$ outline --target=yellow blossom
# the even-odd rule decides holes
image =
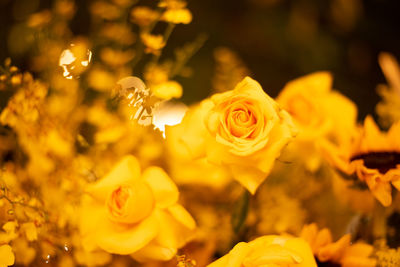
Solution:
[[[114,76],[109,72],[99,67],[94,67],[90,72],[88,76],[88,80],[89,86],[90,86],[96,90],[101,91],[111,91],[111,90],[114,86],[116,81],[115,80]]]
[[[7,243],[17,238],[18,236],[17,229],[18,225],[17,221],[9,221],[3,224],[2,228],[4,231],[5,232],[0,232],[0,243]]]
[[[123,24],[112,23],[108,23],[110,24],[107,24],[102,28],[100,34],[104,37],[108,39],[124,45],[132,45],[135,41],[136,40],[136,36],[129,27]]]
[[[391,190],[392,192],[391,184],[398,190],[400,189],[400,144],[398,136],[400,135],[400,122],[393,124],[387,133],[381,132],[379,128],[371,117],[367,116],[362,127],[347,139],[337,145],[327,141],[322,142],[321,146],[328,161],[337,169],[347,176],[356,176],[361,182],[366,184],[374,196],[382,205],[387,206],[391,205],[392,201]]]
[[[248,243],[242,242],[238,243],[229,253],[216,261],[208,265],[207,267],[232,267],[236,266],[251,267],[255,266],[294,267],[315,267],[317,266],[310,248],[308,244],[303,240],[299,238],[294,238],[269,235],[271,236],[266,236],[260,237]]]
[[[131,21],[141,26],[147,26],[149,25],[158,19],[160,15],[159,12],[156,11],[150,8],[143,6],[138,6],[134,8],[133,8],[131,12]]]
[[[133,59],[135,54],[133,50],[129,49],[124,51],[120,50],[113,49],[108,47],[105,48],[100,51],[100,56],[102,60],[103,61],[107,64],[113,67],[115,67],[123,65],[127,63]]]
[[[205,157],[212,163],[225,167],[230,171],[234,178],[254,194],[257,188],[270,172],[275,160],[279,156],[281,151],[293,137],[296,131],[289,114],[280,108],[277,103],[264,92],[258,82],[247,76],[243,81],[238,84],[234,90],[219,94],[215,94],[187,112],[181,124],[173,127],[180,127],[181,142],[185,144],[189,154],[195,159]],[[168,127],[166,134],[168,140]]]
[[[328,138],[333,140],[345,138],[348,134],[355,126],[357,115],[357,109],[354,103],[336,91],[332,90],[332,75],[328,72],[316,72],[294,80],[287,83],[277,98],[277,102],[292,116],[293,120],[299,131],[295,141],[288,146],[289,161],[301,160],[307,170],[311,172],[315,172],[320,168],[322,161],[321,154],[317,145],[321,138]]]
[[[160,53],[160,49],[162,49],[166,44],[164,40],[162,35],[154,35],[146,33],[145,33],[141,35],[142,42],[145,44],[146,48],[146,53],[151,53],[157,55]]]
[[[30,247],[27,240],[25,239],[19,238],[13,241],[13,248],[15,255],[17,265],[18,264],[24,265],[25,266],[29,266],[35,258],[36,256],[36,250],[32,247]]]
[[[35,28],[36,27],[40,28],[44,26],[50,22],[52,18],[52,15],[50,11],[49,10],[45,10],[38,13],[32,14],[29,18],[27,23],[29,27]]]
[[[129,254],[134,258],[140,261],[152,260],[169,260],[174,256],[178,248],[182,246],[192,237],[195,223],[189,213],[181,206],[177,202],[179,195],[178,189],[163,170],[157,167],[149,167],[141,175],[138,161],[132,156],[126,156],[102,179],[88,187],[81,213],[81,230],[85,247],[92,250],[98,247],[110,253],[125,255]]]
[[[94,15],[107,20],[112,20],[118,18],[121,14],[121,9],[114,5],[105,1],[97,1],[92,4],[90,8],[90,12]]]
[[[15,257],[12,251],[12,248],[8,245],[1,245],[0,248],[0,267],[5,267],[9,266],[14,265],[15,259]]]
[[[183,91],[182,87],[178,82],[174,81],[168,81],[163,83],[154,85],[151,89],[154,95],[159,98],[166,100],[168,100],[172,98],[180,98],[182,95],[182,91]]]
[[[33,241],[37,240],[38,236],[37,229],[34,223],[33,222],[29,222],[21,225],[22,230],[25,232],[26,237],[28,241]]]
[[[168,81],[168,73],[167,69],[159,65],[155,65],[154,64],[147,66],[144,73],[144,78],[146,82],[146,84],[159,84]]]
[[[187,3],[183,0],[161,0],[158,5],[160,7],[166,8],[169,9],[181,9],[186,7]]]
[[[294,80],[286,84],[277,98],[277,102],[290,113],[296,125],[299,129],[299,134],[298,138],[302,139],[313,140],[318,137],[331,133],[335,135],[343,135],[351,129],[355,123],[357,115],[357,110],[355,104],[338,92],[332,90],[332,75],[328,72],[317,72]]]
[[[352,267],[358,266],[363,267],[372,267],[376,265],[376,259],[370,258],[373,248],[374,247],[361,242],[351,244],[350,239],[350,235],[346,234],[337,241],[333,242],[330,230],[326,228],[319,230],[316,224],[311,224],[303,227],[300,236],[303,239],[310,245],[313,253],[319,262],[324,262],[341,264],[341,266]]]
[[[192,20],[192,15],[190,11],[188,9],[184,8],[182,9],[169,9],[164,12],[161,18],[161,20],[171,23],[176,24],[181,24],[179,23],[185,24],[189,24]]]
[[[379,53],[379,63],[389,85],[379,85],[377,89],[378,93],[382,96],[382,101],[376,106],[376,110],[381,120],[386,126],[396,121],[400,120],[400,67],[395,57],[388,53]]]

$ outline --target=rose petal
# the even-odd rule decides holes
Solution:
[[[92,196],[99,200],[105,201],[105,200],[111,192],[113,190],[118,186],[124,184],[128,184],[140,178],[140,166],[138,161],[135,157],[128,155],[123,158],[106,176],[94,184],[88,187],[87,192]]]
[[[244,186],[251,194],[255,194],[256,191],[260,184],[264,181],[266,174],[266,173],[260,171],[254,168],[249,168],[249,166],[243,165],[231,165],[230,167],[232,174],[236,180]]]
[[[97,227],[94,237],[98,246],[102,249],[110,253],[125,255],[133,253],[144,247],[152,240],[156,237],[159,232],[159,222],[154,214],[151,215],[139,223],[132,225],[125,225],[113,223],[109,221],[105,213],[103,213],[93,226]]]
[[[196,225],[195,221],[194,220],[190,214],[188,213],[184,207],[178,204],[176,204],[168,208],[169,213],[178,221],[183,225],[189,229],[191,230],[195,229]]]
[[[143,173],[142,177],[148,184],[152,190],[155,198],[157,207],[161,208],[165,208],[174,204],[178,201],[179,193],[178,189],[172,180],[168,176],[162,168],[156,167],[148,167]]]
[[[176,255],[177,251],[175,248],[165,247],[159,245],[154,242],[151,242],[151,243],[147,245],[138,251],[132,254],[131,255],[132,258],[140,262],[145,262],[150,260],[163,261],[167,261],[171,259]]]

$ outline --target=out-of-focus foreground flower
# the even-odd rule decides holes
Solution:
[[[131,156],[126,156],[102,179],[87,188],[88,196],[82,207],[81,226],[85,246],[89,249],[94,249],[98,247],[110,253],[125,255],[129,254],[134,258],[142,261],[150,259],[169,260],[176,254],[177,249],[183,246],[194,235],[195,223],[187,211],[181,206],[177,202],[179,196],[178,189],[163,170],[157,167],[149,167],[141,174],[138,160]]]
[[[311,251],[310,247],[303,239],[277,236],[266,236],[260,237],[248,243],[240,242],[226,255],[207,266],[209,267],[244,266],[273,266],[280,267],[278,266],[299,267],[312,267],[317,266]]]

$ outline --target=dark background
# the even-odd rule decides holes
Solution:
[[[209,94],[214,68],[213,50],[220,46],[227,46],[237,53],[250,69],[253,78],[259,81],[266,92],[275,97],[287,81],[318,70],[330,70],[334,76],[334,87],[357,103],[359,107],[359,119],[369,113],[373,113],[379,98],[375,91],[377,84],[386,82],[376,60],[380,51],[388,51],[400,59],[400,2],[396,0],[321,0],[233,0],[227,1],[215,0],[188,1],[188,6],[193,14],[193,22],[188,25],[178,25],[169,40],[168,47],[173,47],[192,40],[200,33],[207,33],[208,41],[189,63],[193,70],[193,76],[188,79],[179,79],[185,89],[183,99],[188,103],[202,99]],[[12,26],[23,18],[15,12],[22,9],[28,14],[51,6],[51,0],[0,0],[0,61],[10,56],[15,64],[23,69],[30,69],[24,55],[13,55],[10,51],[7,40]],[[78,10],[70,25],[74,34],[87,34],[89,27],[89,16],[87,8],[91,1],[76,1]],[[173,51],[166,49],[167,54]]]

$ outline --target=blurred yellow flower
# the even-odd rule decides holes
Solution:
[[[130,49],[124,50],[126,51],[113,49],[112,48],[106,47],[101,50],[100,55],[101,58],[103,62],[104,62],[112,67],[116,67],[121,66],[127,63],[133,59],[135,55],[134,51]]]
[[[207,267],[242,267],[270,266],[277,267],[315,267],[317,266],[309,245],[302,239],[270,235],[258,238],[248,243],[242,242],[238,243],[229,253],[216,261],[208,265]]]
[[[171,23],[176,24],[189,24],[192,20],[192,15],[190,11],[188,9],[184,8],[182,9],[169,9],[164,12],[161,18],[161,20]]]
[[[147,53],[151,53],[157,55],[160,53],[160,49],[162,49],[166,44],[164,40],[162,35],[154,35],[146,33],[145,33],[141,35],[142,42],[144,43],[146,47],[145,52]]]
[[[163,83],[152,86],[151,89],[154,95],[159,98],[166,100],[168,100],[172,98],[180,98],[182,95],[183,90],[181,85],[178,82],[170,80],[172,81],[167,81]]]
[[[81,229],[85,247],[91,250],[98,247],[110,253],[125,255],[129,254],[135,259],[140,261],[153,260],[170,260],[176,253],[177,249],[184,245],[193,235],[195,227],[195,223],[191,216],[181,205],[177,204],[179,193],[176,186],[162,169],[157,167],[149,167],[140,175],[139,162],[132,156],[125,156],[105,177],[94,184],[88,186],[87,190],[88,194],[85,198],[81,214]]]
[[[158,5],[160,7],[170,9],[180,9],[185,8],[187,4],[186,1],[182,0],[161,0]]]
[[[141,26],[148,26],[158,19],[160,16],[159,12],[156,11],[148,7],[144,6],[138,6],[133,8],[130,15],[131,15],[131,21]]]
[[[16,264],[24,265],[26,266],[30,266],[30,265],[35,258],[37,254],[35,248],[29,246],[29,242],[25,239],[20,238],[15,240],[14,240],[12,244],[14,253],[15,253],[15,258]]]
[[[105,1],[95,1],[90,7],[90,11],[92,15],[97,16],[100,18],[107,20],[112,20],[116,19],[121,16],[122,10],[116,6],[112,4]]]
[[[90,86],[96,90],[101,91],[111,91],[111,90],[115,85],[115,81],[116,83],[115,77],[109,72],[102,68],[98,67],[93,67],[95,68],[92,68],[88,76],[88,80],[89,86]]]
[[[371,192],[380,203],[385,206],[391,205],[392,201],[392,191],[391,184],[400,191],[400,144],[399,140],[400,132],[400,122],[393,124],[387,133],[381,132],[379,128],[371,117],[367,116],[362,127],[346,140],[336,145],[327,141],[322,142],[321,146],[327,159],[336,169],[349,176],[356,175],[361,182],[366,183]]]
[[[0,267],[5,267],[9,266],[14,265],[15,259],[15,257],[12,251],[12,248],[8,245],[1,245],[0,248]]]
[[[100,34],[104,37],[110,40],[112,40],[123,45],[131,45],[135,42],[136,38],[136,36],[134,33],[127,25],[123,24],[114,23],[110,23],[105,25],[104,26],[101,30]]]
[[[147,66],[144,72],[144,78],[146,82],[146,84],[159,84],[168,81],[168,70],[162,66],[153,64],[151,64]]]
[[[288,146],[288,161],[302,161],[306,169],[311,172],[317,171],[321,167],[322,159],[318,144],[320,138],[328,138],[333,140],[345,138],[351,130],[355,127],[357,116],[357,109],[354,103],[338,92],[332,90],[332,75],[328,72],[316,72],[288,82],[277,98],[277,102],[292,116],[293,120],[299,131],[295,141]]]
[[[379,63],[382,70],[389,85],[379,85],[377,89],[378,92],[382,98],[382,101],[378,103],[376,107],[376,111],[380,117],[381,121],[386,127],[392,123],[400,120],[400,67],[395,57],[391,54],[383,52],[379,54]]]
[[[181,124],[174,127],[181,127],[182,131],[181,141],[186,145],[192,158],[206,157],[212,163],[226,167],[231,171],[233,177],[237,180],[253,194],[272,169],[275,159],[279,157],[281,151],[293,137],[296,131],[289,114],[280,108],[277,103],[264,92],[258,82],[247,76],[243,81],[238,84],[234,90],[214,95],[209,99],[204,100],[201,104],[188,111]]]
[[[294,80],[286,84],[277,98],[277,102],[285,109],[289,112],[299,130],[299,139],[313,140],[318,137],[331,133],[335,135],[344,135],[352,128],[356,121],[357,117],[357,108],[353,102],[338,92],[332,90],[332,75],[328,72],[316,72]]]
[[[27,22],[28,26],[33,28],[38,27],[36,28],[41,28],[43,27],[51,21],[52,17],[52,15],[50,11],[48,10],[43,10],[43,11],[33,14],[30,16]]]
[[[372,246],[360,242],[353,244],[350,242],[351,238],[350,234],[346,234],[337,241],[333,243],[331,231],[326,228],[319,230],[316,224],[311,224],[303,227],[300,236],[303,239],[310,245],[313,253],[319,262],[335,264],[342,264],[339,266],[354,267],[372,267],[376,266],[376,260],[370,257],[373,250]]]

